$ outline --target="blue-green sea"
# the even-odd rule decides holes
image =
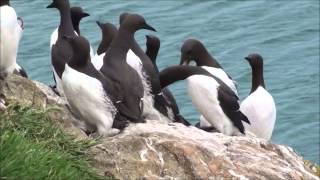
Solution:
[[[157,63],[160,69],[179,63],[181,45],[186,38],[196,38],[202,41],[213,56],[217,58],[226,71],[238,82],[241,100],[247,96],[251,87],[251,70],[244,57],[250,53],[258,51],[264,58],[264,69],[266,86],[275,99],[277,108],[277,120],[272,138],[273,142],[292,146],[300,155],[319,164],[319,133],[319,37],[319,0],[269,1],[260,0],[240,1],[232,1],[212,0],[208,1],[184,0],[161,0],[157,1],[147,0],[69,0],[72,6],[81,6],[91,15],[83,20],[80,27],[82,33],[91,43],[95,50],[101,37],[100,30],[96,24],[96,20],[118,24],[118,18],[121,13],[126,11],[139,13],[145,17],[148,23],[157,29],[156,35],[161,39],[161,47]],[[31,79],[40,81],[49,84],[53,83],[52,73],[50,63],[50,54],[49,43],[51,32],[58,26],[59,20],[58,10],[45,8],[53,1],[49,0],[12,0],[11,3],[18,13],[24,20],[25,28],[18,54],[18,61],[27,71]],[[198,121],[199,114],[193,106],[187,94],[185,82],[179,82],[170,87],[179,105],[183,115],[194,123]],[[145,35],[151,32],[139,31],[135,36],[143,48],[145,48]]]

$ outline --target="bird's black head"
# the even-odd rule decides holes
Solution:
[[[246,57],[245,58],[253,68],[262,68],[263,66],[263,60],[262,56],[256,53],[251,53],[253,54],[250,54]]]
[[[203,45],[199,40],[195,39],[187,39],[183,44],[181,48],[181,54],[180,65],[188,65],[192,60],[197,61],[199,57],[200,58],[202,54],[206,52],[205,48]]]
[[[70,65],[77,66],[79,66],[87,64],[90,60],[90,45],[86,38],[85,38],[81,36],[63,36],[64,39],[69,43],[73,50],[73,56],[70,62]]]
[[[0,0],[0,6],[8,5],[9,7],[10,3],[9,0]]]
[[[79,21],[83,18],[89,16],[89,14],[85,12],[84,11],[81,7],[73,7],[69,10],[71,11],[71,15],[72,21],[76,20]]]
[[[53,0],[53,1],[49,6],[48,4],[47,8],[55,8],[59,9],[66,8],[70,8],[69,0]]]
[[[109,34],[113,34],[117,32],[117,30],[116,26],[111,23],[103,23],[99,21],[96,21],[97,24],[100,28],[102,32],[102,33]]]
[[[116,26],[111,23],[104,23],[97,21],[96,22],[97,24],[100,28],[102,32],[102,40],[97,50],[97,54],[99,55],[105,52],[109,47],[114,37],[115,37],[118,30],[117,30]]]
[[[120,28],[126,29],[127,30],[133,33],[137,31],[137,30],[144,29],[150,30],[152,31],[156,31],[153,27],[146,23],[145,19],[140,15],[138,14],[129,14],[122,20],[124,21],[120,24]]]
[[[156,58],[158,54],[160,47],[160,41],[158,37],[151,35],[146,35],[146,53],[147,55],[153,63],[155,67],[157,70],[158,71],[157,67],[156,66]]]
[[[125,19],[130,13],[126,12],[122,13],[119,17],[119,23],[121,26],[122,23]]]

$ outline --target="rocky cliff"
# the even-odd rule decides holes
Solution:
[[[101,139],[99,144],[89,149],[88,154],[92,157],[91,162],[100,174],[119,179],[242,179],[240,180],[250,179],[319,179],[314,173],[314,167],[305,164],[303,158],[295,153],[292,148],[281,145],[272,144],[271,142],[253,137],[232,137],[217,133],[208,133],[192,127],[186,127],[180,124],[173,123],[169,124],[162,123],[150,120],[143,124],[132,124],[117,136]],[[54,111],[50,111],[49,115],[61,128],[79,138],[89,138],[73,124],[76,120],[67,108],[65,100],[55,95],[46,85],[28,80],[17,76],[11,76],[5,88],[5,93],[9,101],[15,101],[27,105],[37,106],[45,108],[58,108]]]

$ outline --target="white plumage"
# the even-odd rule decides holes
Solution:
[[[50,37],[50,49],[52,49],[52,47],[56,42],[58,38],[58,28],[56,28],[52,33]],[[94,54],[92,46],[90,44],[90,57],[93,58],[94,56]],[[76,35],[78,35],[76,31],[74,31]]]
[[[143,66],[141,61],[139,57],[138,57],[130,48],[127,54],[126,60],[127,64],[128,64],[138,72],[141,77],[142,75]]]
[[[137,71],[142,81],[143,86],[144,90],[143,105],[143,116],[149,119],[167,121],[167,118],[154,108],[154,101],[153,96],[151,93],[151,89],[150,85],[147,81],[146,75],[143,69],[143,65],[139,57],[130,49],[127,54],[126,61],[131,67]]]
[[[114,119],[116,113],[116,109],[113,105],[111,101],[106,94],[100,81],[85,74],[77,71],[70,67],[66,63],[65,69],[62,75],[62,79],[63,89],[66,97],[71,108],[74,113],[79,114],[85,122],[87,126],[86,129],[90,131],[96,130],[90,128],[97,128],[98,135],[107,136],[111,136],[119,133],[119,129],[113,129],[112,127]]]
[[[244,123],[245,127],[246,130],[254,134],[258,137],[263,138],[268,140],[271,138],[275,123],[276,119],[276,108],[274,100],[270,93],[267,91],[261,86],[260,86],[245,99],[242,102],[240,106],[240,110],[246,115],[249,120],[251,124],[251,125]]]
[[[138,72],[140,76],[141,76],[143,65],[142,67],[142,62],[141,62],[139,57],[135,55],[135,54],[130,48],[129,51],[127,53],[126,60],[127,64],[128,64]],[[103,59],[105,55],[105,53],[103,53],[99,55],[97,54],[91,59],[93,65],[94,65],[97,70],[100,70],[103,65]]]
[[[100,70],[103,65],[103,59],[105,55],[105,53],[103,53],[99,55],[97,54],[95,54],[95,55],[92,59],[91,61],[94,66],[97,70]]]
[[[207,71],[211,74],[219,79],[225,83],[238,97],[238,94],[236,86],[235,81],[234,81],[227,75],[223,69],[219,68],[212,67],[206,66],[201,66],[201,68],[205,69]]]
[[[146,79],[145,74],[143,71],[143,66],[141,61],[139,57],[130,49],[129,49],[128,53],[127,51],[126,61],[131,67],[137,71],[142,81],[144,90],[143,105],[143,115],[149,119],[155,119],[159,120],[160,119],[164,119],[164,118],[153,106],[154,102],[153,97],[150,91],[151,91],[150,85],[148,84]],[[92,61],[93,64],[97,70],[100,70],[103,64],[103,58],[106,54],[104,53],[99,55],[96,54]]]
[[[64,96],[63,87],[62,89],[61,79],[56,72],[54,68],[55,67],[52,67],[55,80],[56,84],[56,88],[60,95],[63,96]],[[52,33],[50,37],[50,50],[52,50],[52,46],[57,42],[58,36],[58,28],[56,28]],[[93,50],[90,44],[90,56],[93,57],[94,55]],[[76,31],[74,31],[76,35],[78,35]]]
[[[11,74],[14,70],[16,66],[16,60],[19,43],[23,30],[17,18],[17,15],[13,7],[6,5],[0,7],[0,19],[1,17],[0,31],[0,76],[1,74],[5,76],[8,74]]]
[[[220,108],[220,103],[218,99],[218,90],[219,84],[214,78],[203,75],[193,75],[187,78],[187,84],[189,96],[190,96],[194,105],[207,121],[222,133],[228,135],[233,135],[237,130],[234,126],[231,121],[224,113],[221,107]]]
[[[223,69],[219,68],[212,67],[208,66],[201,66],[201,68],[205,69],[207,71],[211,74],[216,77],[222,81],[238,96],[238,94],[235,82],[231,79],[229,77],[225,72]],[[201,115],[200,118],[200,127],[209,127],[209,123],[210,124],[206,119],[206,118]]]

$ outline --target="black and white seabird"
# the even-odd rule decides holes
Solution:
[[[195,61],[196,65],[206,70],[216,77],[220,79],[222,81],[233,90],[238,97],[238,93],[236,88],[236,84],[228,74],[224,71],[222,67],[214,57],[212,57],[205,47],[199,40],[195,39],[187,39],[183,44],[181,48],[181,56],[180,65],[189,65],[190,61]],[[209,124],[203,116],[200,116],[200,126],[204,128],[205,127]]]
[[[71,14],[71,18],[74,30],[75,31],[77,35],[81,35],[80,32],[80,27],[79,27],[81,19],[85,17],[89,16],[89,14],[83,11],[84,10],[80,7],[71,7],[70,10]],[[58,38],[58,28],[57,28],[52,32],[50,40],[50,49],[55,44]]]
[[[77,114],[84,122],[85,127],[80,127],[91,133],[95,131],[102,136],[113,136],[121,131],[118,129],[112,128],[114,119],[116,115],[117,111],[109,97],[105,88],[109,85],[103,76],[92,64],[90,58],[90,46],[88,41],[83,36],[74,36],[72,37],[65,37],[70,44],[74,52],[72,58],[66,63],[62,76],[62,83],[65,96],[71,108],[72,112]]]
[[[272,134],[274,127],[276,119],[276,108],[274,100],[272,96],[265,88],[264,78],[263,73],[263,58],[258,54],[251,54],[244,58],[249,62],[252,69],[252,85],[251,90],[249,96],[244,99],[240,105],[240,109],[248,118],[252,125],[245,125],[246,130],[247,130],[255,135],[260,138],[263,138],[268,140],[271,139]]]
[[[109,78],[112,82],[111,87],[112,85],[113,91],[109,94],[115,98],[113,101],[116,107],[121,115],[127,118],[132,122],[144,122],[144,119],[142,117],[143,107],[143,103],[142,99],[144,96],[144,91],[142,82],[140,77],[136,70],[126,63],[127,54],[130,49],[135,41],[134,36],[135,32],[141,29],[155,30],[149,25],[145,22],[144,18],[137,14],[129,14],[121,24],[119,28],[118,32],[111,43],[109,48],[104,57],[103,65],[100,71],[104,74],[106,78]]]
[[[173,119],[169,115],[167,107],[168,106],[167,102],[161,92],[161,87],[158,74],[155,70],[153,64],[150,59],[145,53],[139,45],[135,39],[133,39],[133,42],[127,55],[127,63],[135,69],[139,74],[142,79],[144,87],[144,116],[150,119],[156,119],[161,120],[163,115],[169,117],[169,119]],[[120,16],[120,25],[131,14],[129,13],[122,13]]]
[[[177,122],[182,123],[188,126],[191,124],[180,114],[180,112],[178,106],[174,97],[169,88],[166,87],[162,89],[162,93],[166,100],[169,107],[167,108],[171,109],[172,112],[174,117],[174,122]],[[160,48],[160,40],[158,37],[151,35],[146,35],[146,40],[147,38],[146,45],[146,53],[148,57],[149,57],[153,64],[156,72],[159,73],[159,70],[156,63],[157,56]]]
[[[77,34],[74,30],[71,18],[71,14],[69,0],[53,0],[53,2],[46,8],[56,8],[59,10],[60,16],[60,24],[58,28],[58,34],[56,42],[54,38],[55,37],[51,37],[50,48],[51,46],[51,61],[53,68],[54,79],[56,83],[56,90],[58,94],[63,95],[63,90],[61,82],[61,77],[65,67],[65,63],[67,63],[69,59],[73,56],[73,52],[71,47],[69,43],[62,37],[66,36],[70,37],[77,36]]]
[[[161,87],[165,87],[177,81],[187,79],[187,86],[189,95],[191,98],[194,105],[202,115],[206,118],[208,122],[212,125],[220,132],[227,135],[235,135],[239,132],[245,135],[245,130],[242,121],[250,123],[247,118],[239,109],[238,97],[236,95],[225,83],[204,69],[200,67],[194,66],[173,66],[166,69],[160,72]]]
[[[108,49],[110,45],[118,30],[117,30],[116,26],[111,23],[104,23],[97,21],[97,25],[100,27],[102,34],[102,39],[99,45],[96,53],[94,57],[93,59],[92,57],[92,62],[96,69],[100,70],[103,64],[103,58],[105,55],[105,53]]]
[[[0,60],[0,109],[5,107],[4,104],[5,102],[3,98],[2,89],[4,81],[8,75],[13,73],[18,65],[16,61],[19,42],[21,38],[23,30],[23,22],[21,18],[17,16],[16,12],[13,7],[10,6],[9,0],[1,0],[0,3]]]

